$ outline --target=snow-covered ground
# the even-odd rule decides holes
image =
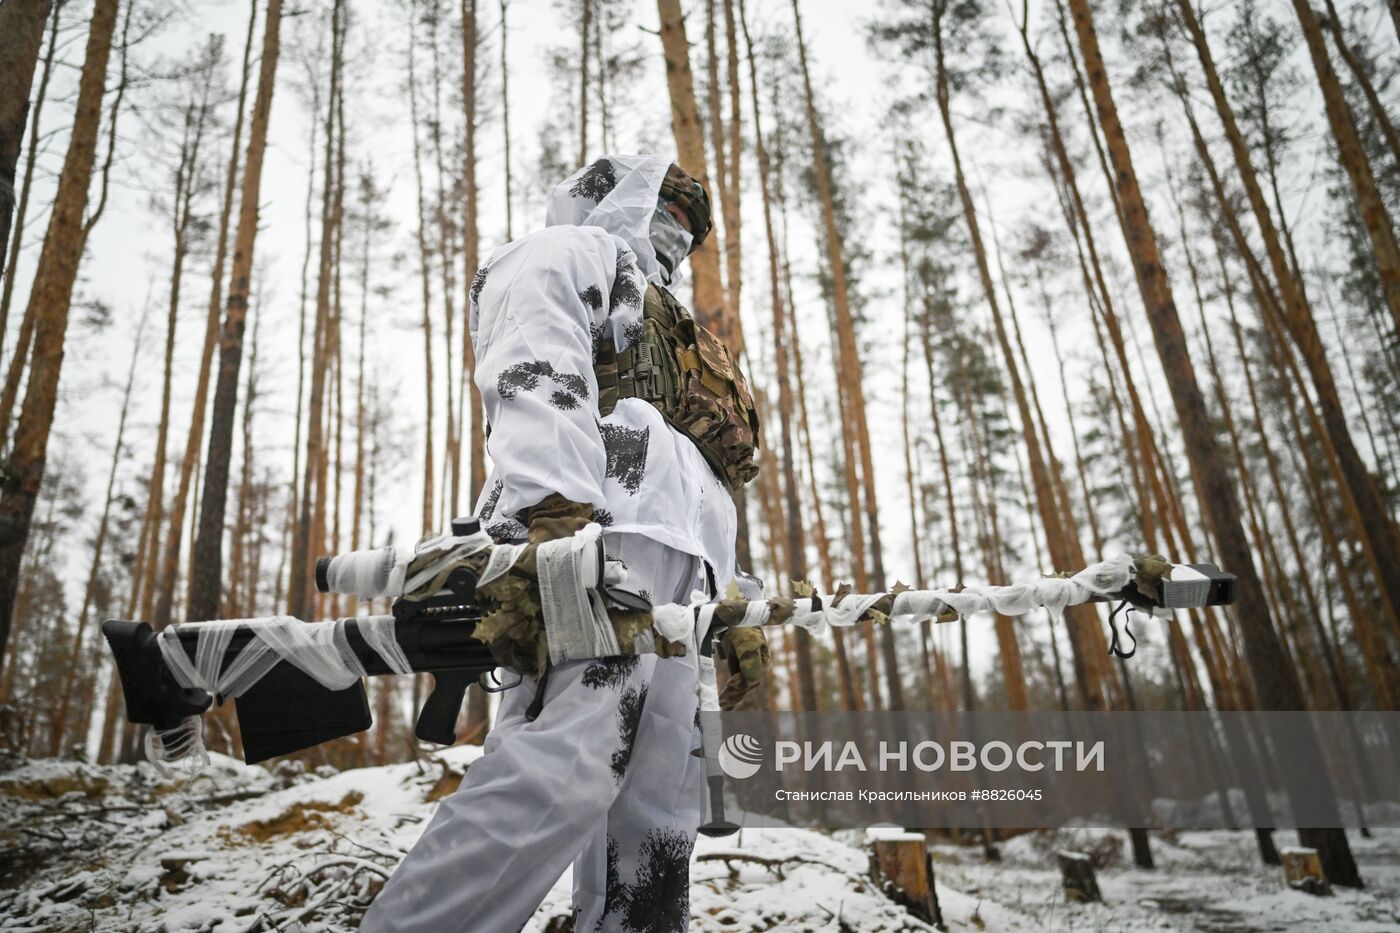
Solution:
[[[284,766],[273,771],[222,757],[193,781],[163,776],[148,765],[104,767],[40,759],[0,775],[0,928],[9,931],[123,930],[228,932],[261,929],[334,931],[354,929],[365,905],[417,834],[437,798],[450,791],[478,750],[456,747],[415,763],[313,774]],[[933,850],[939,900],[949,929],[1002,931],[1197,930],[1400,930],[1400,831],[1389,830],[1367,840],[1351,835],[1368,888],[1321,899],[1285,889],[1279,869],[1259,865],[1250,833],[1190,833],[1152,839],[1159,869],[1144,872],[1128,867],[1122,832],[1030,833],[1001,844],[1002,861],[987,864],[978,848],[939,843]],[[860,832],[826,834],[803,830],[748,830],[727,839],[700,839],[692,869],[692,929],[710,931],[883,931],[931,929],[883,895],[871,881]],[[1106,904],[1068,905],[1061,894],[1053,851],[1067,847],[1096,850],[1106,863],[1097,876]],[[568,877],[558,883],[526,930],[556,932],[569,907]]]

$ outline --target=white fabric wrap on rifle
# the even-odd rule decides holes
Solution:
[[[541,601],[541,608],[551,662],[557,664],[572,660],[614,656],[623,653],[598,586],[601,577],[603,562],[600,524],[591,523],[572,536],[540,544],[536,551],[536,562]]]
[[[402,596],[406,561],[401,559],[396,548],[391,546],[373,550],[357,551],[332,557],[327,565],[326,578],[331,592],[355,595],[359,599]]]
[[[279,661],[287,661],[328,689],[344,689],[368,673],[352,650],[344,627],[353,620],[360,635],[394,673],[411,674],[411,667],[394,634],[395,619],[389,614],[308,624],[292,617],[219,621],[173,625],[159,633],[159,644],[163,658],[182,687],[198,689],[225,698],[238,696],[255,684]],[[222,662],[236,629],[245,625],[254,636],[227,666]],[[197,633],[195,658],[192,663],[180,640],[180,633],[193,630]]]

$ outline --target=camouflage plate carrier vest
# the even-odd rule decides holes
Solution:
[[[610,338],[599,340],[595,371],[600,391],[599,412],[610,415],[620,398],[640,398],[657,408],[667,422],[692,440],[730,491],[740,488],[758,474],[755,456],[760,444],[760,423],[746,380],[723,342],[696,321],[668,290],[649,284],[644,301],[642,336],[633,346],[619,352]]]

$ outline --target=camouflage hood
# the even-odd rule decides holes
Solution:
[[[546,225],[597,226],[623,239],[632,250],[647,281],[662,284],[661,268],[650,240],[650,226],[662,184],[673,159],[657,155],[610,155],[602,157],[574,174],[553,189],[547,199]],[[680,269],[670,282],[671,289],[680,283]]]

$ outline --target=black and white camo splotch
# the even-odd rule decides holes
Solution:
[[[631,884],[620,884],[619,917],[621,929],[629,933],[684,933],[689,921],[688,872],[692,843],[688,834],[675,829],[657,828],[649,831],[641,846],[637,874]]]
[[[497,542],[515,542],[525,540],[529,534],[526,528],[520,521],[508,516],[496,517],[496,510],[503,491],[503,481],[497,478],[492,484],[477,513],[477,517],[485,531]]]
[[[626,886],[622,883],[619,869],[620,855],[618,842],[612,835],[608,835],[606,846],[605,884],[603,909],[594,927],[595,933],[600,933],[604,928],[604,924],[609,916],[622,909],[627,893]]]
[[[609,297],[609,315],[620,312],[638,313],[641,311],[644,282],[634,256],[631,250],[620,250],[617,256],[614,278]]]
[[[568,192],[572,197],[588,199],[599,203],[610,194],[616,186],[618,181],[615,168],[610,160],[602,158],[591,164],[578,178]]]
[[[616,479],[629,495],[636,495],[644,479],[650,436],[650,428],[633,429],[621,424],[598,422],[606,452],[606,463],[605,476]]]
[[[591,663],[584,671],[581,677],[581,684],[594,690],[606,688],[620,690],[627,682],[640,663],[639,656],[618,656],[599,659]]]
[[[536,359],[516,363],[501,371],[497,379],[497,392],[503,400],[514,399],[521,391],[532,391],[540,387],[542,378],[548,378],[556,385],[549,397],[549,403],[558,410],[575,410],[589,396],[588,383],[584,376],[578,373],[557,371],[549,361]]]
[[[602,310],[602,296],[601,289],[596,285],[592,285],[577,293],[581,302],[595,314]]]
[[[481,293],[486,283],[488,274],[493,264],[493,260],[489,260],[478,268],[474,274],[470,288],[470,300],[473,307],[478,306]]]
[[[498,503],[503,491],[503,481],[497,478],[493,483],[478,512],[477,517],[484,522],[493,517]]]
[[[485,526],[486,531],[494,541],[501,543],[517,543],[524,542],[528,537],[528,530],[523,523],[513,518],[504,518]]]
[[[631,759],[646,700],[647,690],[646,685],[639,688],[628,688],[619,701],[617,716],[619,743],[611,758],[610,765],[615,782],[620,786],[626,775],[627,766]]]

